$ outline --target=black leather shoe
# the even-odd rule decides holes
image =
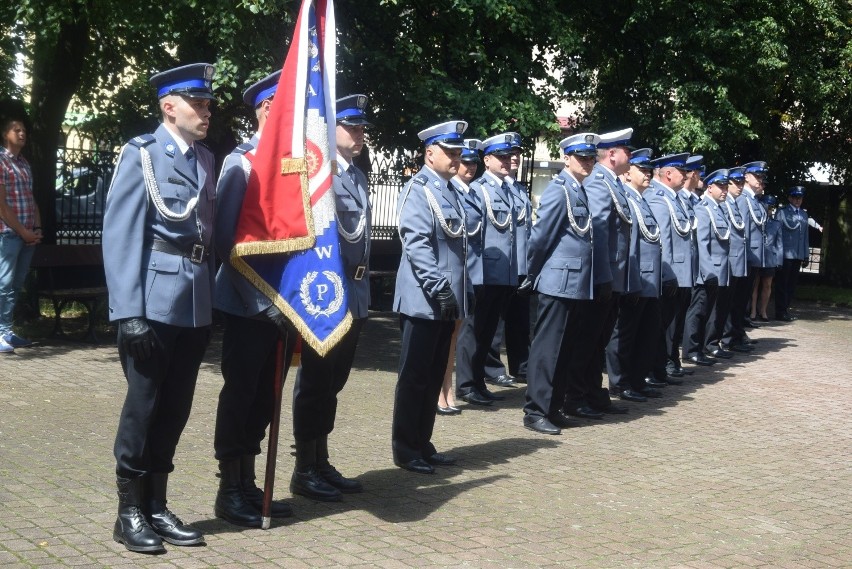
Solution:
[[[514,376],[514,380],[516,384],[527,384],[527,379],[525,375],[521,374],[518,374]]]
[[[323,480],[343,493],[359,493],[363,491],[362,485],[358,480],[344,477],[337,469],[330,464],[318,465],[317,471]]]
[[[780,316],[776,316],[776,320],[787,322],[791,322],[795,320],[795,319],[796,318],[789,314],[784,314]]]
[[[311,465],[301,472],[294,470],[290,483],[290,490],[293,495],[301,495],[319,501],[340,501],[342,497],[341,491],[327,482],[319,473],[316,466]]]
[[[468,403],[475,405],[489,406],[492,405],[493,401],[486,398],[477,391],[473,389],[471,392],[457,396]]]
[[[601,412],[605,414],[629,414],[629,407],[613,404],[610,405],[601,409],[597,409]]]
[[[503,374],[495,378],[487,378],[485,381],[490,384],[501,387],[507,387],[511,386],[515,384],[515,379],[511,376]]]
[[[501,395],[497,395],[485,388],[479,390],[480,395],[486,399],[492,401],[500,401],[505,400],[505,397]]]
[[[461,409],[453,407],[441,407],[440,404],[437,408],[437,414],[446,416],[457,415],[461,413]]]
[[[119,500],[118,515],[114,525],[113,538],[116,542],[124,545],[129,551],[143,553],[160,554],[166,551],[163,546],[162,539],[151,527],[142,511],[142,504],[145,493],[145,479],[141,477],[133,478],[127,478],[117,477],[118,496]]]
[[[153,530],[160,536],[162,540],[173,545],[182,546],[196,545],[204,542],[203,534],[198,530],[190,526],[184,524],[181,519],[165,507],[157,512],[152,512],[149,519],[149,522]]]
[[[553,435],[557,435],[561,434],[561,429],[556,426],[545,417],[536,418],[533,416],[524,416],[524,426],[528,429],[535,431],[542,434]]]
[[[427,462],[421,458],[417,458],[407,462],[394,461],[396,465],[403,469],[420,474],[434,474],[434,468]]]
[[[619,392],[617,396],[621,399],[636,402],[646,402],[647,398],[642,394],[636,391],[630,389],[626,389]]]
[[[436,453],[429,457],[425,458],[425,461],[429,464],[435,466],[451,466],[456,464],[457,460],[455,456],[443,453],[436,452]]]
[[[760,328],[760,326],[755,323],[751,318],[745,318],[744,321],[744,325],[747,327],[755,329]]]
[[[705,355],[723,359],[729,359],[733,357],[733,353],[722,348],[712,348],[705,351]]]
[[[658,381],[652,377],[645,377],[645,383],[650,387],[656,388],[663,387],[667,387],[669,384],[663,381]]]
[[[684,369],[681,367],[674,367],[670,368],[667,368],[667,373],[669,376],[676,377],[681,377],[686,374],[685,373]]]
[[[558,411],[557,411],[551,415],[548,419],[553,425],[559,428],[568,428],[579,425],[563,413]]]
[[[661,392],[655,389],[645,388],[640,392],[644,397],[649,398],[659,398],[663,396]]]
[[[767,316],[762,316],[758,317],[758,320],[763,323],[767,323],[771,321],[770,320]]]
[[[568,408],[565,410],[566,414],[571,416],[590,419],[603,419],[604,414],[591,408],[585,404],[574,407]]]
[[[708,359],[703,355],[700,354],[698,355],[689,356],[687,359],[694,364],[702,366],[712,366],[715,362]]]
[[[741,344],[732,345],[728,346],[724,349],[735,352],[740,353],[750,353],[754,351],[754,348],[749,345]]]

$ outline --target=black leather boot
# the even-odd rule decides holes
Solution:
[[[358,480],[344,477],[329,461],[328,442],[328,436],[326,435],[317,439],[316,445],[317,469],[321,477],[328,483],[344,493],[359,493],[363,491],[363,487]]]
[[[129,551],[156,554],[166,552],[161,539],[150,526],[146,520],[142,510],[145,480],[141,477],[131,478],[117,477],[117,487],[119,502],[118,515],[114,528],[113,539],[117,542],[123,544]]]
[[[240,478],[240,459],[228,459],[218,461],[221,475],[219,488],[216,498],[214,511],[215,515],[235,525],[247,527],[261,527],[262,523],[260,512],[247,502],[243,493]]]
[[[342,496],[339,490],[325,481],[319,473],[317,467],[316,440],[302,441],[296,440],[296,465],[291,478],[290,487],[291,493],[304,496],[319,501],[340,501]]]
[[[243,494],[247,502],[259,512],[262,512],[263,492],[255,485],[255,455],[242,455],[240,465],[241,469],[240,474]],[[293,512],[289,505],[282,501],[277,501],[273,500],[271,503],[271,518],[283,518],[292,516]]]
[[[203,535],[199,530],[187,525],[178,517],[167,508],[167,493],[168,473],[155,473],[149,475],[150,491],[149,498],[148,521],[153,530],[165,541],[173,545],[184,546],[200,544],[204,541]]]

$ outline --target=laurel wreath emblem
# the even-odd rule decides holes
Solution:
[[[300,299],[307,313],[312,316],[330,316],[336,312],[341,308],[343,301],[343,284],[339,275],[332,271],[324,269],[323,274],[334,286],[334,299],[325,310],[312,302],[310,292],[310,286],[316,279],[319,273],[316,271],[309,272],[302,281],[300,288]]]

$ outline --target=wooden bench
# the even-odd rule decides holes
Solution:
[[[69,302],[78,302],[86,308],[88,326],[83,339],[95,343],[99,342],[95,332],[97,309],[101,300],[107,297],[107,290],[103,267],[103,259],[101,245],[97,244],[65,245],[53,245],[43,244],[37,246],[31,265],[36,272],[37,294],[39,298],[47,298],[51,300],[54,311],[54,323],[53,336],[66,336],[62,328],[61,312]]]

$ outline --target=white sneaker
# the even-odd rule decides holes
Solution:
[[[12,346],[8,343],[1,337],[0,338],[0,353],[14,353],[14,347]]]

